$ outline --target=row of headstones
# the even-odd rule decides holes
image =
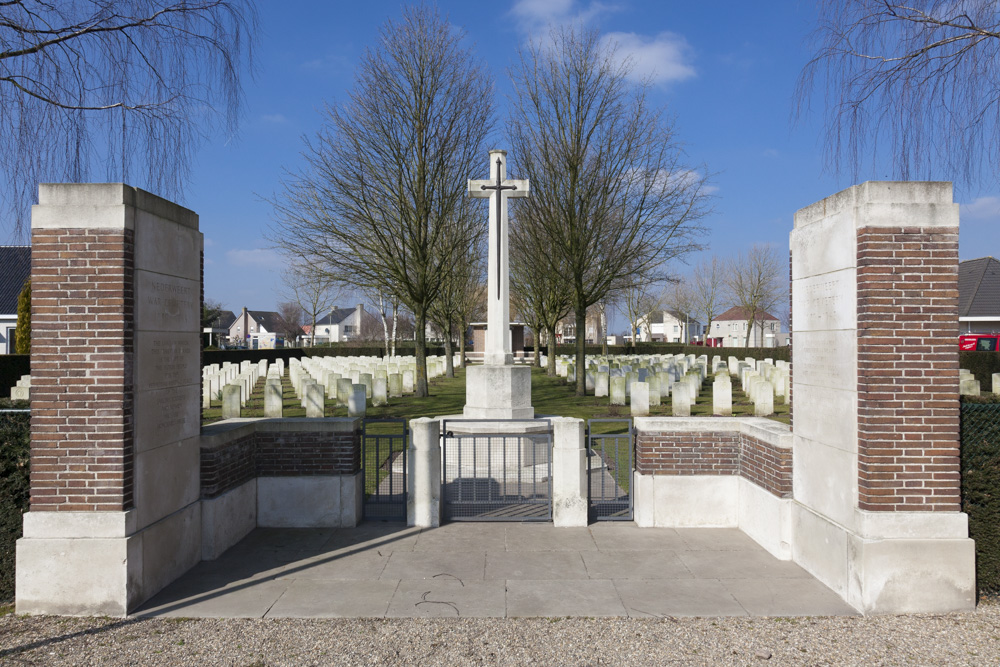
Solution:
[[[376,357],[315,357],[302,359],[290,359],[287,368],[288,379],[308,418],[324,417],[328,398],[338,406],[346,407],[350,417],[365,417],[369,402],[375,406],[387,405],[390,399],[415,392],[416,362],[414,357],[397,357],[386,361]],[[238,418],[259,378],[265,376],[264,393],[264,417],[269,418],[282,418],[284,406],[282,380],[287,370],[282,359],[270,364],[263,360],[255,364],[244,362],[238,366],[207,367],[203,372],[207,378],[232,378],[222,388],[222,418]],[[427,357],[428,380],[443,375],[446,369],[446,359],[436,356]]]
[[[31,379],[30,374],[26,375],[22,375],[14,387],[11,388],[10,393],[10,400],[30,400],[30,393]]]
[[[981,392],[981,382],[977,380],[972,372],[966,369],[960,369],[960,395],[966,395],[979,396]],[[996,394],[1000,394],[1000,373],[994,373],[992,376],[992,393]]]
[[[598,397],[609,396],[610,404],[623,406],[628,402],[633,416],[648,416],[651,406],[659,406],[668,395],[671,399],[672,415],[677,416],[690,416],[692,406],[698,399],[702,385],[708,374],[709,361],[707,355],[641,355],[641,356],[588,357],[585,384]],[[789,362],[747,358],[742,361],[731,355],[727,362],[717,355],[710,362],[715,378],[713,384],[713,415],[732,415],[732,377],[738,378],[745,393],[754,405],[755,416],[773,415],[776,397],[788,402],[790,378]],[[556,361],[556,373],[572,384],[576,382],[575,364],[570,356]]]

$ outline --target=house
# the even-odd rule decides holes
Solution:
[[[589,345],[601,344],[602,332],[600,309],[596,305],[588,308],[585,323],[586,330],[585,335],[585,343]],[[574,344],[576,340],[576,317],[574,313],[570,314],[558,322],[555,331],[558,344]]]
[[[654,311],[636,321],[636,334],[637,342],[659,342],[682,343],[699,340],[703,334],[704,325],[692,317],[675,310],[666,309]]]
[[[18,298],[31,273],[31,246],[0,246],[0,354],[13,354],[15,350],[15,332],[17,321],[17,308]]]
[[[757,312],[754,317],[754,324],[747,344],[747,330],[750,319],[748,311],[738,306],[734,306],[714,319],[711,324],[711,331],[706,333],[706,341],[712,341],[715,346],[728,347],[776,347],[784,341],[787,345],[787,334],[781,334],[779,319],[765,311]]]
[[[959,301],[959,333],[987,333],[1000,332],[1000,261],[990,256],[972,260],[959,262],[959,279],[958,283]]]
[[[365,312],[363,303],[353,308],[345,308],[335,307],[327,314],[316,321],[315,330],[315,344],[346,342],[360,339],[366,322],[374,319],[374,315]]]
[[[271,311],[250,311],[245,306],[229,327],[229,338],[230,342],[249,349],[271,349],[284,346],[288,334],[289,326],[279,313]]]
[[[231,310],[220,310],[216,316],[202,328],[203,338],[206,345],[217,345],[223,337],[228,337],[230,332],[230,328],[236,319],[236,315]]]

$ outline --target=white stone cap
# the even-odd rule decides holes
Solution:
[[[685,418],[665,417],[636,417],[633,422],[637,431],[643,433],[675,432],[680,433],[737,432],[769,443],[780,448],[791,449],[793,444],[791,428],[785,424],[761,417],[689,417]]]
[[[83,228],[134,229],[134,213],[139,210],[198,231],[199,218],[196,213],[175,203],[153,194],[123,183],[44,183],[39,185],[39,204],[32,207],[32,228]]]
[[[953,183],[946,181],[868,181],[843,190],[797,211],[794,217],[794,226],[796,230],[851,209],[862,209],[854,222],[860,227],[873,226],[940,227],[959,226],[959,206],[953,202]]]

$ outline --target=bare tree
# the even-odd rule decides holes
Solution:
[[[330,310],[340,296],[336,281],[323,271],[317,263],[312,263],[307,260],[299,260],[291,262],[281,275],[291,301],[299,305],[306,321],[311,323],[310,336],[310,347],[315,346],[316,323],[322,314]]]
[[[304,315],[302,307],[296,301],[286,301],[277,304],[278,309],[278,313],[282,320],[278,324],[282,329],[276,333],[281,333],[284,337],[286,341],[294,341],[303,333],[302,326]]]
[[[401,22],[389,21],[382,29],[379,47],[363,54],[349,99],[341,105],[327,107],[325,126],[303,152],[308,168],[285,178],[282,195],[274,201],[278,223],[271,237],[276,244],[294,254],[320,257],[363,288],[381,287],[405,304],[416,317],[417,396],[427,396],[426,327],[430,306],[439,296],[448,274],[486,222],[479,216],[455,216],[465,196],[466,182],[486,153],[485,142],[493,123],[493,83],[488,71],[461,43],[463,35],[432,7],[405,8]]]
[[[633,346],[638,342],[637,331],[637,324],[641,318],[646,317],[648,326],[648,316],[654,311],[662,307],[663,301],[663,292],[667,278],[657,265],[647,264],[637,266],[635,271],[626,274],[615,289],[615,293],[618,297],[619,306],[629,322],[629,327]]]
[[[649,107],[646,87],[629,83],[631,64],[618,61],[613,50],[603,46],[597,33],[568,28],[552,32],[550,42],[531,44],[520,52],[520,59],[511,72],[514,90],[510,106],[513,155],[522,176],[532,180],[532,196],[522,202],[542,232],[549,258],[538,269],[562,277],[576,318],[576,367],[585,367],[585,328],[588,307],[602,300],[629,271],[665,262],[696,247],[692,237],[699,229],[697,222],[704,211],[704,178],[684,166],[670,123],[661,111]],[[585,373],[577,373],[576,394],[585,395]]]
[[[249,63],[257,26],[257,14],[252,0],[61,0],[53,2],[0,1],[0,139],[0,168],[5,186],[0,191],[0,202],[13,223],[13,235],[23,235],[30,204],[35,201],[39,181],[87,181],[96,163],[103,163],[103,179],[131,181],[167,196],[180,196],[190,168],[193,151],[219,117],[230,132],[236,129],[242,97],[241,72]]]
[[[661,302],[671,309],[681,322],[682,329],[681,342],[685,344],[690,344],[690,331],[696,299],[692,285],[684,279],[678,279],[665,289],[661,297]]]
[[[804,112],[819,80],[827,130],[827,154],[836,172],[848,168],[854,180],[870,154],[873,165],[879,148],[886,146],[896,178],[926,177],[943,167],[972,181],[980,176],[984,163],[993,178],[1000,166],[1000,105],[996,92],[1000,71],[1000,17],[995,0],[851,0],[825,0],[820,4],[816,54],[801,73],[798,92],[799,114]]]
[[[726,266],[725,261],[713,254],[710,258],[702,261],[694,269],[690,283],[692,295],[692,309],[694,314],[705,321],[705,333],[706,345],[710,336],[711,326],[716,316],[725,309],[728,299],[726,292]]]
[[[774,247],[769,245],[755,244],[746,251],[739,254],[730,262],[727,279],[727,284],[735,304],[741,308],[747,320],[747,334],[744,345],[749,347],[754,328],[760,320],[761,331],[761,341],[763,337],[763,313],[776,306],[786,292],[781,276],[787,265],[783,263]]]
[[[534,208],[519,206],[524,200],[513,200],[510,222],[509,261],[512,299],[521,315],[536,334],[535,359],[540,364],[538,351],[541,344],[541,333],[545,332],[548,345],[547,364],[547,374],[554,377],[556,373],[556,326],[571,310],[572,302],[562,272],[553,270],[548,257],[549,251],[543,229],[531,218]]]

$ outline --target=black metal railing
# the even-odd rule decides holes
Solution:
[[[367,520],[398,521],[406,520],[407,468],[406,456],[409,439],[409,431],[407,419],[364,419],[362,423],[361,446],[361,461],[365,489],[363,509],[363,518]]]
[[[590,518],[596,521],[633,520],[633,499],[632,494],[634,462],[634,434],[631,419],[593,419],[587,421],[587,453],[588,499]]]

